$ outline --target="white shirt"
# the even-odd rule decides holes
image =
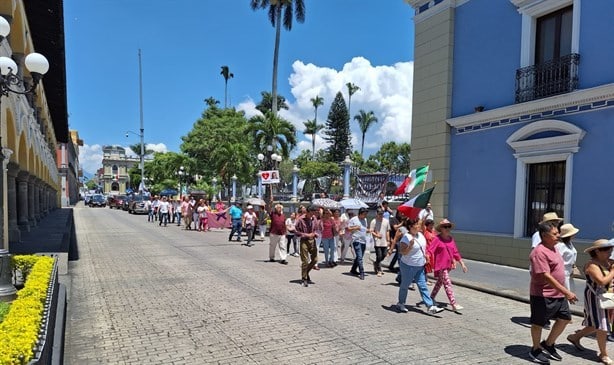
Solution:
[[[352,240],[356,242],[366,243],[366,238],[367,222],[366,218],[361,220],[357,215],[350,219],[348,223],[348,227],[355,227],[359,226],[360,229],[352,231]]]
[[[541,241],[541,237],[538,230],[532,236],[532,248],[535,248]]]
[[[388,219],[382,218],[379,222],[376,218],[371,221],[370,226],[371,231],[377,231],[381,236],[381,238],[376,238],[378,237],[373,236],[374,242],[375,247],[388,247],[387,236],[387,232],[389,231],[390,227]]]
[[[573,270],[573,265],[575,264],[577,257],[577,251],[571,242],[569,248],[564,242],[560,242],[555,245],[555,248],[560,255],[562,256],[564,264],[565,272],[566,276],[570,276]]]
[[[158,208],[159,208],[159,212],[164,213],[168,213],[169,209],[169,203],[165,201],[161,202],[160,201]]]
[[[412,239],[414,243],[411,248],[408,254],[401,256],[400,261],[408,265],[413,266],[424,266],[426,262],[424,255],[426,251],[426,240],[422,233],[418,232],[416,236],[412,237],[411,233],[406,234],[401,238],[400,243],[411,244]]]
[[[432,209],[430,211],[426,209],[422,209],[419,214],[419,219],[423,220],[424,221],[427,219],[434,219],[434,217]]]

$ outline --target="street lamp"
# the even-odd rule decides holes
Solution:
[[[140,137],[140,161],[139,163],[141,175],[141,182],[139,187],[139,191],[142,193],[145,189],[144,178],[144,155],[145,151],[144,146],[144,130],[142,126],[142,120],[141,122],[141,126],[140,133],[132,132],[134,131],[126,131],[125,136],[126,134],[126,138],[128,138],[130,133],[134,134]]]
[[[180,166],[179,170],[176,173],[177,176],[178,174],[179,186],[179,191],[180,199],[184,198],[183,197],[183,193],[182,182],[184,178],[185,174],[184,166]],[[186,187],[186,192],[187,190],[187,185]]]
[[[42,55],[38,53],[30,53],[25,58],[24,63],[31,77],[31,82],[22,76],[19,76],[18,67],[13,59],[5,56],[0,57],[0,104],[2,96],[9,96],[11,93],[23,95],[32,93],[38,85],[43,76],[49,69],[49,64],[46,58]],[[2,148],[1,135],[0,137],[0,163],[1,168],[0,175],[0,233],[1,237],[0,248],[0,300],[10,300],[16,294],[16,290],[12,285],[10,272],[11,256],[8,250],[4,248],[4,213],[5,209],[4,192],[4,177],[5,171],[4,164],[12,152],[7,148]],[[10,32],[10,24],[5,18],[0,16],[0,43],[6,39]]]
[[[232,202],[235,202],[236,200],[236,183],[238,178],[237,178],[236,174],[233,174],[232,178],[231,176],[232,184]]]
[[[349,154],[348,156],[346,156],[343,162],[344,168],[344,192],[343,199],[346,199],[350,197],[350,169],[353,162],[350,158]]]
[[[216,202],[217,200],[217,192],[216,188],[217,182],[218,181],[216,177],[213,177],[212,180],[212,185],[214,193],[213,197],[212,202]]]

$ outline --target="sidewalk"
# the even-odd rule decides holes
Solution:
[[[513,267],[463,259],[468,269],[468,273],[463,273],[460,268],[451,272],[451,278],[454,285],[462,286],[487,293],[529,303],[529,285],[530,277],[527,269],[521,269]],[[570,306],[572,313],[579,316],[583,316],[583,291],[585,287],[585,280],[576,278],[575,280],[575,292],[579,302]]]

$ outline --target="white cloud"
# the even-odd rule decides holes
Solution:
[[[382,143],[392,141],[409,144],[411,135],[412,92],[413,76],[413,62],[402,62],[389,66],[374,66],[364,57],[355,57],[350,62],[345,64],[341,71],[312,64],[305,64],[301,61],[295,61],[290,79],[291,93],[296,101],[289,103],[289,110],[281,110],[280,115],[294,124],[297,129],[300,141],[297,154],[304,148],[311,149],[311,136],[302,135],[304,128],[303,122],[314,117],[314,109],[310,99],[318,95],[324,99],[324,104],[318,108],[318,123],[324,124],[332,102],[337,92],[341,91],[347,104],[347,89],[346,84],[350,82],[360,87],[360,90],[353,94],[350,107],[351,119],[352,142],[354,150],[360,150],[360,142],[362,135],[353,117],[362,109],[366,111],[373,111],[378,120],[367,133],[365,140],[365,157],[377,150]],[[326,148],[326,143],[322,138],[322,130],[316,138],[316,148]]]

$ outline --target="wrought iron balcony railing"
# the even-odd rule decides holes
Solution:
[[[516,71],[516,88],[515,99],[516,103],[520,103],[556,95],[570,92],[576,90],[578,86],[578,69],[580,54],[570,54],[558,59],[541,64],[521,68]]]

